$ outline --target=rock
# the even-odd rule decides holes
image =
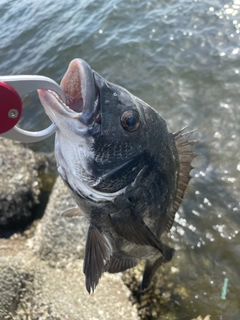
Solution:
[[[66,265],[69,260],[82,259],[84,254],[84,249],[86,236],[87,224],[85,217],[79,217],[71,218],[61,217],[60,213],[66,209],[76,205],[69,193],[66,186],[65,186],[60,177],[58,177],[55,184],[44,215],[40,223],[37,228],[35,235],[30,244],[31,244],[36,254],[42,259],[48,261],[51,265],[62,266]]]
[[[69,319],[73,320],[110,319],[115,320],[127,319],[131,320],[138,319],[136,308],[132,306],[128,299],[129,292],[122,282],[119,276],[104,275],[96,291],[93,295],[89,295],[85,288],[84,279],[82,272],[82,260],[77,260],[70,262],[63,268],[53,268],[46,262],[33,255],[32,250],[27,247],[26,243],[8,239],[9,240],[0,240],[0,250],[1,254],[0,261],[0,319],[13,320],[25,320],[29,319],[34,320],[65,320]]]
[[[121,280],[121,274],[114,275],[104,274],[94,294],[89,295],[85,287],[85,278],[82,272],[83,259],[87,223],[84,217],[66,218],[61,216],[59,212],[76,205],[59,177],[55,184],[44,215],[38,224],[34,222],[33,226],[37,225],[36,229],[31,228],[31,232],[26,232],[22,234],[14,234],[10,239],[0,239],[0,319],[13,320],[33,320],[98,319],[138,319],[136,307],[133,307],[129,300],[129,291]],[[31,176],[38,182],[36,166],[36,158],[32,152],[14,144],[8,141],[9,145],[5,141],[1,144],[2,152],[6,153],[2,158],[2,168],[15,168],[16,172],[12,170],[7,178],[14,193],[23,186],[23,193],[30,187]],[[29,179],[21,181],[13,179],[19,172],[24,175],[28,175]],[[12,210],[9,204],[8,210]],[[26,239],[27,235],[31,238]]]
[[[182,249],[178,248],[174,258],[169,262],[161,266],[157,271],[148,289],[141,291],[139,289],[144,268],[144,264],[142,263],[135,267],[124,272],[122,279],[131,292],[130,300],[137,305],[138,311],[138,315],[142,320],[151,319],[161,320],[165,319],[174,320],[182,319],[203,320],[210,320],[210,315],[204,317],[198,316],[201,313],[209,314],[215,319],[212,313],[216,314],[216,307],[211,306],[210,310],[204,309],[202,305],[208,305],[208,300],[215,301],[211,298],[216,287],[210,291],[211,282],[207,279],[209,274],[204,274],[205,268],[200,277],[194,270],[187,251]],[[197,259],[202,268],[207,258],[203,255],[198,255]],[[167,239],[164,239],[164,243],[167,243]],[[213,265],[210,270],[214,270]],[[172,248],[174,246],[168,243]],[[218,297],[217,303],[220,303]],[[202,284],[204,282],[204,288]],[[231,317],[227,317],[229,320]]]
[[[14,236],[10,239],[0,239],[0,250],[1,254],[0,261],[0,319],[24,320],[31,319],[51,320],[106,319],[138,319],[136,307],[132,306],[129,300],[129,291],[121,280],[121,274],[114,275],[104,274],[94,294],[89,295],[85,288],[85,278],[82,272],[82,260],[85,241],[85,235],[87,224],[83,217],[77,218],[62,218],[59,213],[66,208],[75,205],[62,181],[59,177],[54,186],[53,191],[44,215],[37,227],[34,237],[26,241]]]
[[[23,147],[21,144],[6,139],[0,138],[0,217],[0,228],[10,228],[26,224],[32,215],[34,206],[38,203],[38,197],[40,192],[39,185],[40,181],[38,177],[36,158],[33,151]]]
[[[76,205],[69,192],[59,176],[54,186],[44,215],[36,230],[34,237],[28,241],[28,245],[35,252],[37,269],[42,271],[40,278],[41,282],[41,289],[36,299],[39,303],[33,307],[37,309],[36,320],[42,314],[51,319],[138,319],[136,308],[131,305],[128,298],[130,292],[123,284],[121,278],[121,274],[114,275],[104,274],[94,294],[89,295],[85,287],[85,278],[82,272],[82,268],[87,225],[86,219],[82,217],[67,218],[60,215],[62,211]]]

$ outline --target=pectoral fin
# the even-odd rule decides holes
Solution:
[[[69,218],[79,216],[83,216],[83,215],[79,207],[75,206],[77,207],[72,207],[65,210],[60,213],[61,218],[62,217],[66,217]]]
[[[159,250],[162,254],[165,260],[166,261],[170,261],[172,258],[175,250],[162,243],[162,241],[157,239],[157,238],[154,234],[144,222],[141,218],[137,217],[131,213],[128,214],[123,214],[123,217],[115,215],[110,215],[112,223],[118,235],[124,238],[130,242],[135,243],[139,245],[148,245],[153,247]]]
[[[122,251],[118,251],[120,252],[115,252],[111,257],[109,264],[105,266],[107,267],[104,269],[110,273],[115,273],[122,272],[137,265],[138,264],[138,260],[136,258],[132,257],[124,252]]]
[[[87,239],[85,249],[85,253],[83,271],[85,275],[86,279],[86,288],[89,293],[93,292],[96,287],[101,276],[104,271],[105,264],[109,262],[112,250],[111,251],[111,246],[109,242],[105,236],[93,225],[89,225],[87,235]]]

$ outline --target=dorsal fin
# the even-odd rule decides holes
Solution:
[[[190,136],[195,132],[195,130],[184,133],[183,132],[186,128],[186,127],[175,133],[174,132],[175,144],[177,149],[179,160],[179,170],[177,190],[174,202],[171,216],[165,230],[167,233],[171,229],[176,213],[183,199],[185,191],[191,178],[190,171],[194,168],[191,164],[192,160],[200,154],[194,152],[193,150],[198,140],[193,140],[189,141]]]

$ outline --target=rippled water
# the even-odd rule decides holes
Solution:
[[[191,129],[198,129],[194,136],[199,140],[197,151],[202,154],[195,162],[196,168],[193,172],[194,177],[183,204],[177,216],[170,238],[177,251],[173,264],[180,270],[175,279],[188,289],[189,295],[183,302],[179,301],[176,308],[177,319],[190,319],[196,316],[210,314],[213,319],[240,319],[240,236],[239,232],[240,218],[239,196],[240,186],[240,150],[239,146],[240,122],[240,1],[200,0],[182,0],[148,1],[144,0],[78,1],[50,1],[18,1],[0,0],[0,74],[40,74],[51,77],[59,83],[72,58],[80,57],[84,59],[97,71],[107,79],[125,87],[157,109],[166,120],[172,130],[176,131],[186,125]],[[21,126],[30,130],[42,129],[49,123],[35,95],[29,95],[24,100],[26,106]],[[53,137],[31,147],[36,150],[53,151]],[[226,300],[220,298],[224,278],[230,279]]]

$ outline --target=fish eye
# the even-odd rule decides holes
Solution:
[[[137,130],[140,124],[140,118],[138,112],[134,110],[128,110],[124,112],[121,117],[121,124],[122,126],[125,130],[133,132],[133,131]]]

